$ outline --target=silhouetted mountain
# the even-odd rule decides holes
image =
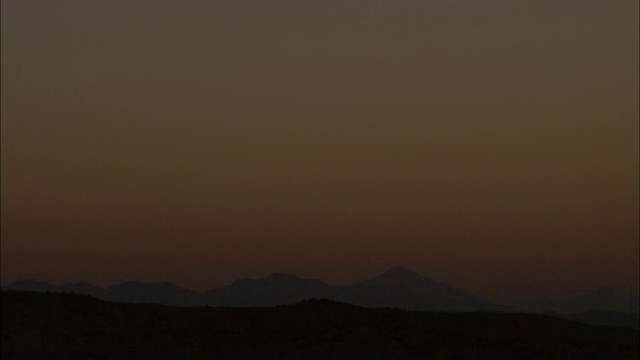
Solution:
[[[409,310],[444,311],[475,311],[502,310],[499,306],[482,301],[463,291],[438,282],[401,267],[394,267],[374,278],[343,287],[336,300],[368,307],[391,307]]]
[[[107,287],[102,298],[106,300],[133,303],[153,303],[176,306],[200,306],[205,305],[201,298],[201,294],[194,291],[182,288],[168,282],[156,283],[130,282],[120,284]]]
[[[101,288],[88,283],[68,283],[55,287],[56,292],[76,294],[83,295],[87,295],[99,298],[103,297],[105,294],[105,290]]]
[[[594,310],[628,313],[633,312],[637,312],[639,301],[637,297],[632,297],[625,291],[615,287],[602,287],[583,294],[572,296],[566,299],[556,302],[542,299],[521,304],[517,307],[523,311],[540,313],[551,312],[561,314],[582,313]]]
[[[18,281],[10,284],[4,288],[4,290],[13,291],[26,291],[63,293],[94,296],[99,299],[111,301],[130,303],[155,303],[176,306],[203,306],[204,304],[199,293],[189,290],[181,288],[168,282],[160,283],[126,282],[121,284],[110,286],[105,289],[86,283],[70,283],[59,285],[52,285],[45,282],[27,280],[29,281]]]
[[[408,310],[447,311],[502,310],[500,306],[481,301],[462,291],[422,276],[405,268],[394,267],[380,275],[368,280],[345,286],[333,286],[314,279],[303,279],[287,274],[273,274],[260,279],[246,279],[237,281],[229,286],[210,291],[204,294],[206,304],[212,306],[229,306],[250,307],[289,304],[313,298],[323,298],[366,307],[392,307]]]
[[[638,298],[631,298],[629,293],[615,287],[602,287],[589,292],[585,294],[571,297],[555,304],[555,310],[560,313],[566,313],[585,312],[593,309],[619,312],[630,312],[638,310]]]
[[[104,298],[105,294],[105,290],[88,283],[68,283],[60,285],[52,285],[45,282],[33,280],[23,280],[14,282],[5,287],[4,290],[15,291],[53,292],[85,295],[89,295],[98,298]]]
[[[226,306],[245,307],[270,306],[290,304],[313,298],[332,298],[335,291],[335,287],[324,283],[319,280],[313,279],[302,279],[293,275],[277,273],[260,279],[245,279],[239,280],[228,286],[210,291],[203,294],[206,304],[212,306]]]
[[[303,279],[293,275],[277,273],[258,279],[245,279],[239,280],[230,285],[202,293],[182,288],[170,283],[153,283],[131,282],[110,286],[104,289],[83,283],[54,286],[40,281],[19,281],[6,286],[5,290],[72,293],[90,295],[104,300],[134,303],[155,303],[176,306],[209,306],[260,307],[290,304],[313,298],[322,298],[361,306],[378,308],[389,307],[410,310],[439,311],[518,311],[561,314],[586,312],[590,310],[627,311],[630,307],[628,294],[616,288],[604,288],[556,303],[541,301],[531,303],[515,308],[495,304],[479,299],[468,293],[421,275],[402,267],[394,267],[379,275],[367,280],[348,285],[338,286],[328,284],[316,279]]]
[[[538,313],[555,313],[554,309],[555,303],[548,299],[544,297],[541,297],[521,302],[514,306],[519,310],[525,312]]]
[[[19,280],[21,281],[16,281],[6,286],[3,290],[18,291],[28,291],[39,292],[56,291],[57,287],[48,283],[40,281],[34,280]],[[73,292],[68,291],[72,294]]]
[[[371,309],[325,300],[311,300],[291,305],[261,308],[180,308],[151,304],[127,304],[101,301],[87,296],[50,293],[10,292],[1,295],[1,354],[3,359],[80,358],[113,359],[247,359],[251,358],[306,359],[397,358],[453,359],[457,358],[512,359],[530,358],[537,359],[638,359],[640,334],[633,330],[582,324],[559,318],[529,314],[499,313],[445,313],[413,312],[394,309]]]

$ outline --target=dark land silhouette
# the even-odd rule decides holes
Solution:
[[[189,290],[167,282],[161,283],[127,282],[102,288],[86,283],[73,283],[54,285],[39,281],[18,281],[5,286],[5,290],[67,293],[89,295],[103,300],[133,303],[153,303],[174,306],[206,306],[261,307],[291,304],[310,299],[326,299],[372,308],[389,307],[407,310],[455,312],[487,311],[571,314],[596,310],[615,313],[635,313],[638,308],[638,299],[630,297],[629,293],[614,287],[605,287],[559,301],[538,300],[515,305],[496,304],[479,298],[469,293],[421,275],[402,267],[394,267],[373,278],[347,285],[330,285],[316,279],[305,279],[289,274],[277,273],[258,279],[241,279],[227,286],[203,292]]]
[[[168,283],[127,282],[103,288],[85,283],[54,285],[39,281],[18,281],[4,287],[2,297],[2,357],[7,358],[252,358],[352,357],[505,358],[519,357],[534,358],[637,358],[640,315],[633,308],[635,300],[623,291],[612,287],[599,289],[557,302],[536,301],[516,306],[495,304],[401,267],[394,267],[373,278],[343,286],[330,285],[315,279],[302,279],[294,275],[278,273],[258,279],[243,279],[212,291],[196,292]]]
[[[227,286],[203,292],[197,292],[179,287],[170,283],[154,283],[128,282],[103,288],[84,283],[68,284],[57,286],[38,281],[19,281],[8,285],[5,290],[73,293],[93,296],[104,300],[137,303],[155,303],[176,306],[212,306],[257,307],[291,304],[313,298],[323,298],[366,307],[393,307],[408,310],[443,311],[494,311],[505,310],[509,308],[478,299],[472,295],[401,267],[394,267],[373,278],[348,285],[339,286],[327,284],[317,279],[303,279],[294,275],[279,273],[272,274],[260,279],[241,279]]]
[[[132,304],[102,301],[86,295],[2,291],[2,355],[3,359],[20,358],[152,358],[156,359],[265,358],[560,358],[584,359],[603,358],[632,359],[639,357],[639,331],[621,328],[583,324],[565,319],[536,314],[479,312],[455,313],[421,312],[387,308],[366,308],[328,300],[309,300],[290,305],[240,308],[224,307],[172,307],[155,304]]]

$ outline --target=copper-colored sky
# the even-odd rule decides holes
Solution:
[[[559,297],[609,283],[638,292],[638,94],[638,2],[630,0],[500,1],[380,1],[212,1],[2,0],[2,285],[17,279],[34,278],[53,282],[86,281],[102,285],[128,280],[169,281],[195,289],[209,289],[242,278],[283,271],[339,284],[366,278],[397,264],[491,299],[509,301],[535,296]]]

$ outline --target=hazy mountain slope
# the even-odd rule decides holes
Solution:
[[[39,292],[56,291],[57,287],[48,283],[40,281],[34,280],[20,280],[11,283],[3,288],[3,290],[18,291],[30,291]]]
[[[182,288],[167,282],[157,283],[127,282],[121,284],[110,286],[106,288],[102,299],[121,302],[140,303],[153,303],[177,306],[199,306],[204,305],[200,294],[194,291]]]
[[[282,274],[273,274],[260,279],[248,279],[240,280],[229,286],[205,293],[207,304],[213,306],[268,306],[289,304],[312,298],[320,299],[324,298],[356,305],[371,307],[392,307],[409,310],[458,311],[485,310],[498,310],[498,306],[477,300],[473,296],[462,291],[437,282],[404,268],[395,267],[372,279],[345,286],[333,286],[314,279],[302,279],[292,275]]]
[[[272,274],[268,276],[260,279],[245,279],[239,280],[228,286],[213,290],[203,294],[205,303],[210,306],[234,306],[239,307],[262,306],[270,306],[290,304],[313,298],[331,298],[335,291],[335,287],[314,279],[302,279],[296,276],[287,274]]]
[[[376,277],[344,287],[336,300],[358,305],[370,307],[393,307],[410,310],[453,311],[498,310],[498,306],[482,301],[463,291],[438,282],[401,267],[394,267]]]
[[[200,306],[204,304],[199,293],[189,290],[181,288],[168,282],[160,283],[127,282],[103,288],[98,287],[85,283],[70,283],[59,285],[52,285],[44,282],[28,280],[11,283],[3,290],[17,291],[52,292],[85,295],[89,295],[104,300],[129,303],[153,303],[176,306]]]
[[[201,293],[179,287],[170,283],[156,283],[128,282],[108,287],[104,289],[85,283],[67,284],[56,286],[37,281],[19,281],[6,286],[5,290],[72,293],[90,295],[104,300],[139,303],[155,303],[176,306],[223,306],[246,307],[272,306],[290,304],[313,298],[319,299],[323,298],[368,307],[390,307],[408,310],[443,311],[513,311],[561,314],[582,313],[592,310],[599,310],[617,312],[626,312],[634,305],[637,312],[637,298],[634,304],[624,291],[614,288],[603,288],[559,302],[538,301],[515,307],[504,306],[481,300],[468,293],[401,267],[394,267],[373,278],[348,285],[338,286],[328,284],[316,279],[303,279],[294,275],[278,273],[257,279],[245,279],[239,280],[230,285]]]
[[[127,282],[102,289],[86,284],[68,284],[56,286],[41,282],[30,281],[13,283],[6,287],[7,290],[43,291],[59,292],[91,295],[104,300],[139,303],[155,303],[178,306],[233,306],[240,307],[284,305],[315,298],[324,298],[369,307],[395,307],[408,310],[459,311],[486,310],[501,310],[500,306],[478,300],[466,292],[435,281],[404,268],[395,267],[374,278],[350,285],[340,286],[330,285],[316,279],[303,279],[293,275],[277,273],[258,279],[245,279],[239,280],[230,285],[202,293],[191,291],[169,283],[155,283]]]
[[[571,297],[555,304],[554,310],[560,313],[565,313],[584,312],[595,309],[610,311],[627,312],[638,311],[638,298],[632,297],[627,292],[615,287],[602,287],[591,291],[587,293]]]
[[[520,304],[516,307],[522,311],[543,313],[548,312],[563,314],[583,313],[593,310],[627,313],[638,312],[639,304],[639,299],[630,295],[629,293],[616,287],[602,287],[585,293],[572,296],[557,302],[553,302],[546,299],[541,299]]]

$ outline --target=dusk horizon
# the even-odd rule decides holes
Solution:
[[[286,273],[339,286],[370,278],[398,265],[496,303],[512,303],[541,297],[558,300],[604,286],[615,286],[637,297],[640,290],[639,197],[639,2],[634,0],[448,1],[292,1],[210,1],[2,0],[1,49],[1,285],[33,278],[55,284],[82,282],[103,286],[130,281],[167,282],[198,291],[217,288],[242,278],[260,278],[273,273]]]
[[[4,290],[12,285],[31,282],[44,283],[52,286],[75,285],[85,284],[105,289],[109,287],[129,283],[152,284],[169,284],[187,290],[201,293],[227,287],[240,281],[251,280],[263,280],[273,276],[290,276],[305,281],[317,281],[330,286],[347,286],[375,278],[395,269],[401,269],[414,273],[432,281],[464,291],[482,300],[490,301],[496,304],[505,305],[516,305],[529,302],[544,301],[556,302],[587,294],[594,291],[611,290],[619,290],[638,300],[638,294],[631,285],[625,288],[624,284],[605,283],[577,290],[564,292],[557,296],[549,296],[543,293],[535,293],[512,297],[491,297],[481,290],[477,291],[452,284],[405,266],[395,265],[367,275],[363,277],[340,282],[333,282],[317,277],[309,277],[286,271],[273,271],[251,276],[241,276],[228,281],[207,286],[197,287],[191,287],[182,283],[170,281],[163,279],[151,279],[143,280],[136,278],[123,278],[112,282],[100,283],[71,279],[59,282],[49,281],[42,278],[23,278],[10,281],[1,285]]]

